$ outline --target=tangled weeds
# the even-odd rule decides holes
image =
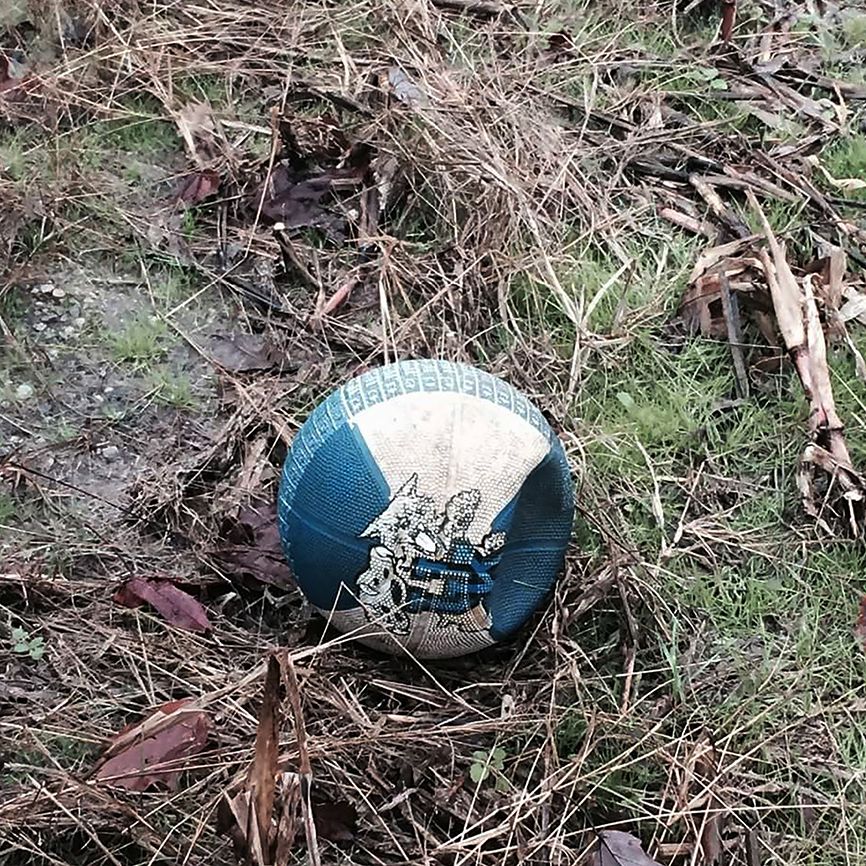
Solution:
[[[0,589],[11,606],[25,605],[54,637],[50,675],[10,670],[3,723],[14,735],[13,779],[0,806],[0,830],[13,862],[164,863],[269,862],[438,863],[577,863],[599,854],[597,828],[639,833],[658,860],[754,863],[755,835],[742,816],[769,797],[745,762],[721,757],[706,732],[681,723],[662,677],[647,670],[639,698],[634,681],[638,607],[667,636],[666,610],[657,607],[640,558],[607,527],[592,490],[582,490],[583,508],[607,546],[604,564],[574,549],[552,605],[516,643],[430,670],[411,660],[379,658],[321,630],[280,562],[270,511],[281,459],[304,415],[323,393],[368,366],[398,357],[432,355],[486,364],[535,398],[558,428],[592,358],[628,342],[637,321],[664,316],[664,303],[618,311],[612,330],[596,332],[592,313],[634,270],[637,254],[621,238],[636,226],[652,246],[662,220],[717,245],[735,243],[704,318],[709,333],[739,342],[730,298],[754,297],[771,346],[779,309],[731,280],[762,259],[738,205],[750,195],[800,205],[809,216],[808,238],[863,262],[863,232],[844,187],[822,192],[822,170],[810,158],[857,121],[866,90],[831,77],[816,54],[791,50],[791,10],[764,21],[733,44],[683,50],[702,93],[749,108],[746,132],[693,117],[689,98],[646,86],[638,73],[644,63],[670,72],[677,63],[618,48],[613,35],[575,15],[553,26],[553,10],[539,7],[534,22],[511,6],[492,3],[303,4],[82,2],[42,4],[7,27],[11,55],[0,69],[0,110],[4,124],[58,137],[91,124],[170,119],[184,151],[155,188],[122,191],[110,229],[82,218],[70,204],[114,196],[102,177],[65,165],[49,188],[23,188],[4,173],[0,241],[4,295],[50,244],[109,233],[113,244],[194,268],[206,287],[227,293],[252,333],[195,348],[221,372],[220,428],[209,443],[140,476],[121,520],[105,529],[101,544],[73,546],[68,568],[42,562],[39,550],[7,564]],[[628,811],[604,796],[610,775],[649,756],[668,769],[652,795]],[[570,277],[576,262],[601,250],[619,263],[617,274],[590,295]],[[656,3],[644,14],[672,21],[682,4]],[[120,573],[126,605],[114,605],[105,585]],[[794,146],[777,134],[784,118],[802,133]],[[14,469],[16,485],[38,483],[25,461]],[[603,683],[610,669],[626,684],[615,696]],[[201,81],[218,83],[224,99],[203,98]],[[577,437],[563,430],[570,457],[581,462]],[[591,606],[603,609],[596,624],[579,624]],[[689,683],[695,690],[712,686],[710,670]],[[74,754],[66,764],[53,757],[58,747]]]

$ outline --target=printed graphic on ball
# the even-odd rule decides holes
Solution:
[[[420,657],[447,657],[471,652],[505,638],[519,628],[545,598],[561,567],[573,517],[573,488],[563,447],[538,410],[507,383],[469,366],[432,361],[409,361],[380,368],[349,382],[317,407],[298,433],[286,461],[280,487],[279,514],[283,546],[303,592],[337,629],[357,635],[363,642],[384,650],[408,649]]]

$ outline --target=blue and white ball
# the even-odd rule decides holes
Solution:
[[[419,359],[386,365],[351,380],[316,407],[296,435],[284,466],[279,493],[279,528],[285,553],[304,594],[339,632],[355,634],[362,643],[386,651],[406,650],[420,658],[448,658],[480,650],[515,633],[539,606],[558,577],[571,532],[574,508],[572,479],[562,444],[536,407],[506,382],[468,365]]]

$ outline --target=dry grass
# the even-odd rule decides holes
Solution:
[[[4,864],[207,864],[236,862],[229,838],[215,828],[219,799],[250,767],[268,650],[287,646],[298,671],[315,799],[352,802],[360,818],[352,842],[321,842],[325,863],[580,864],[602,827],[632,829],[660,862],[702,864],[721,845],[726,863],[846,864],[860,862],[866,847],[863,661],[849,634],[862,553],[850,543],[824,538],[789,503],[802,414],[794,391],[775,379],[745,406],[729,402],[734,386],[726,353],[667,328],[706,230],[745,223],[742,189],[755,189],[805,264],[819,236],[847,246],[853,268],[863,263],[863,213],[803,160],[804,151],[846,146],[861,119],[854,48],[841,41],[834,62],[820,59],[824,32],[766,36],[769,4],[742,4],[737,43],[743,58],[803,58],[852,89],[779,78],[769,85],[712,44],[718,21],[683,15],[682,4],[554,3],[463,17],[437,3],[43,2],[34,5],[44,28],[35,34],[13,20],[6,36],[33,61],[32,76],[0,97],[3,144],[0,315],[13,377],[30,368],[50,398],[40,420],[11,402],[0,419],[24,437],[3,462],[1,618],[46,640],[42,659],[23,658],[0,642],[3,750],[0,861]],[[477,656],[433,666],[375,655],[323,630],[298,594],[243,582],[219,560],[226,519],[258,496],[272,497],[285,447],[316,400],[360,369],[389,359],[422,356],[470,361],[504,376],[540,403],[561,434],[580,483],[578,531],[556,596],[519,640]],[[147,392],[123,419],[74,414],[75,430],[60,444],[46,440],[66,411],[66,385],[27,328],[25,288],[52,264],[74,262],[133,280],[136,302],[159,322],[160,350],[211,358],[194,312],[267,336],[289,359],[281,372],[223,373],[198,410],[165,415]],[[374,173],[397,191],[371,236],[336,244],[310,232],[293,237],[306,278],[289,271],[251,193],[276,170],[274,109],[324,164],[332,165],[357,140],[375,147]],[[117,730],[162,704],[186,696],[211,715],[216,732],[173,792],[126,793],[92,780],[96,760]],[[205,600],[214,628],[206,637],[168,628],[156,615],[111,602],[119,577],[167,574]],[[81,480],[109,432],[140,458],[118,497]],[[218,171],[220,192],[174,223],[170,192],[188,171]],[[862,384],[851,374],[840,398],[855,453],[866,429]],[[502,747],[505,788],[470,781],[473,761]],[[280,767],[297,771],[297,736],[290,723],[280,733]],[[384,85],[394,67],[411,77],[414,106]],[[725,193],[721,215],[701,195],[700,180]],[[352,280],[349,301],[323,315],[329,297]],[[747,103],[716,99],[720,75]],[[96,333],[92,342],[106,364],[119,361]]]

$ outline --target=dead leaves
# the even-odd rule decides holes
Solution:
[[[866,364],[847,332],[845,322],[859,316],[866,308],[859,291],[845,284],[846,261],[843,250],[828,244],[822,245],[821,258],[794,274],[783,244],[778,240],[754,194],[747,188],[747,199],[762,224],[764,243],[752,236],[742,237],[706,250],[697,260],[679,310],[687,329],[729,342],[740,396],[748,392],[750,377],[746,367],[744,347],[752,347],[752,374],[766,369],[767,361],[779,358],[783,350],[795,368],[809,405],[809,444],[804,450],[798,471],[798,483],[805,511],[827,531],[832,531],[831,524],[840,522],[855,538],[862,534],[866,508],[866,485],[852,464],[833,394],[827,356],[828,340],[844,340],[852,353],[859,374],[866,376]],[[755,349],[759,333],[771,354]],[[751,339],[743,335],[747,325],[757,332]]]
[[[277,522],[276,504],[268,502],[241,507],[237,517],[225,518],[220,535],[226,540],[212,554],[225,575],[234,581],[243,584],[251,581],[290,590],[296,585],[282,550]]]
[[[809,428],[812,445],[804,452],[798,474],[798,481],[805,510],[826,529],[831,529],[822,514],[835,512],[856,538],[862,534],[866,488],[861,477],[853,467],[843,432],[843,423],[836,410],[827,360],[826,341],[817,304],[817,296],[821,294],[820,277],[816,274],[807,274],[798,285],[789,265],[784,251],[753,195],[749,201],[760,217],[772,256],[772,263],[763,249],[760,256],[773,301],[777,323],[810,405]],[[829,494],[833,488],[836,494],[830,499]]]
[[[208,354],[211,359],[228,372],[241,373],[270,370],[279,364],[280,354],[268,338],[260,334],[241,333],[228,334],[212,334],[208,341]]]
[[[712,247],[700,255],[693,269],[688,287],[680,303],[679,312],[688,330],[692,332],[698,331],[705,336],[716,338],[727,338],[728,328],[723,308],[721,280],[723,275],[729,280],[730,288],[737,296],[737,302],[747,310],[755,310],[765,313],[771,312],[772,307],[766,291],[756,286],[756,278],[760,272],[760,262],[754,254],[750,255],[745,254],[754,239],[750,237]]]
[[[166,249],[170,254],[183,261],[192,261],[192,255],[184,229],[185,216],[191,209],[219,191],[221,183],[219,174],[214,169],[204,169],[187,174],[180,179],[174,191],[167,202],[148,218],[147,237],[149,242],[154,249]]]
[[[644,850],[639,839],[629,833],[615,830],[607,830],[598,832],[598,838],[590,862],[590,866],[660,866],[657,861],[651,858]]]
[[[219,190],[220,184],[220,176],[214,169],[204,169],[203,170],[191,173],[181,178],[176,194],[176,199],[184,204],[193,205],[203,201]]]
[[[0,54],[0,93],[10,90],[18,86],[21,80],[23,73],[23,67],[12,58],[4,54]]]
[[[733,31],[736,15],[736,4],[737,0],[722,0],[722,8],[721,37],[723,42],[727,43],[730,41]]]
[[[298,678],[290,656],[283,651],[269,658],[262,698],[253,759],[241,789],[235,792],[225,791],[220,801],[217,818],[217,831],[231,836],[238,857],[256,866],[286,866],[302,832],[306,841],[309,862],[315,866],[322,863],[318,843],[320,839],[336,842],[354,840],[357,812],[348,802],[321,802],[314,806],[311,795],[313,776],[308,752]],[[284,708],[286,700],[290,707],[298,755],[298,772],[286,772],[278,753],[279,735],[287,715]]]
[[[191,159],[201,168],[226,150],[222,145],[219,125],[211,106],[205,102],[186,103],[180,110],[172,112],[178,132],[184,143]]]
[[[183,227],[187,212],[217,193],[222,185],[221,171],[224,164],[230,161],[231,156],[211,107],[205,103],[191,103],[171,112],[189,155],[196,168],[180,178],[168,199],[152,214],[148,216],[146,232],[147,239],[154,249],[165,249],[173,256],[182,261],[190,262],[194,259]]]
[[[311,175],[305,172],[296,172],[286,165],[280,165],[274,170],[263,188],[261,202],[261,213],[269,221],[282,223],[286,229],[313,227],[330,229],[344,221],[344,215],[337,210],[340,193],[357,191],[363,177],[365,168],[329,168]]]
[[[152,606],[162,617],[168,623],[182,629],[195,632],[205,632],[210,630],[211,626],[204,607],[194,598],[167,580],[154,580],[135,577],[125,582],[114,594],[114,601],[122,606],[134,608],[146,603]]]
[[[272,818],[278,771],[277,761],[279,732],[281,725],[281,666],[278,658],[272,654],[268,662],[256,737],[254,756],[244,788],[232,797],[225,795],[220,802],[219,829],[231,835],[238,853],[247,854],[256,866],[266,866],[272,862],[275,834]]]
[[[213,725],[207,713],[195,707],[191,700],[185,699],[164,704],[142,721],[125,727],[115,736],[94,773],[95,780],[131,791],[141,792],[158,785],[173,791],[177,789],[180,774],[187,766],[186,759],[198,754],[206,747]]]

